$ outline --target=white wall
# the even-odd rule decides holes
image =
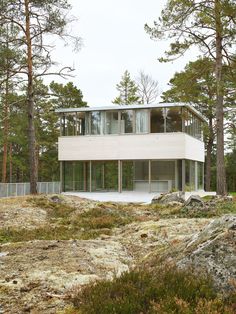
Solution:
[[[184,133],[159,133],[161,134],[125,135],[88,136],[82,136],[60,137],[58,142],[59,160],[61,161],[66,160],[70,161],[75,160],[126,160],[149,159],[189,159],[204,162],[204,143]]]

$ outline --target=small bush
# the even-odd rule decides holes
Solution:
[[[224,314],[222,313],[234,314],[233,305],[229,302],[224,301],[219,298],[209,277],[205,275],[194,275],[191,270],[179,270],[173,267],[162,267],[153,271],[137,270],[122,274],[120,278],[115,278],[114,281],[103,281],[86,287],[78,294],[73,296],[72,301],[75,309],[74,313],[89,314],[138,314],[142,313],[151,314],[177,313],[186,314],[196,314],[205,313]]]

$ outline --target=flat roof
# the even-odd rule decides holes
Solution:
[[[61,108],[55,109],[56,114],[57,113],[62,113],[81,112],[102,111],[104,111],[123,110],[134,109],[147,109],[152,108],[173,107],[186,107],[193,112],[201,119],[206,122],[207,122],[206,118],[198,111],[191,105],[187,103],[175,102],[177,103],[164,103],[152,104],[148,104],[142,105],[144,104],[126,105],[117,105],[98,107],[87,107],[67,108]]]

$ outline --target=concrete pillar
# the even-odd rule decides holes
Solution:
[[[178,167],[177,160],[175,160],[175,189],[178,189]]]
[[[92,161],[89,161],[89,192],[92,192]]]
[[[152,191],[151,180],[151,160],[148,160],[149,173],[148,173],[149,187],[149,193],[153,192]]]
[[[198,189],[198,163],[199,162],[195,161],[195,191],[199,190]]]
[[[122,161],[120,160],[118,160],[118,192],[121,193],[122,191]]]
[[[185,170],[185,160],[182,160],[182,191],[185,192],[186,179]]]

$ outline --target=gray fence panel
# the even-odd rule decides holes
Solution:
[[[0,183],[0,197],[5,197],[20,196],[29,195],[30,193],[30,183],[26,182],[27,183]],[[60,182],[38,182],[37,185],[39,194],[59,194],[61,191],[61,186]]]

